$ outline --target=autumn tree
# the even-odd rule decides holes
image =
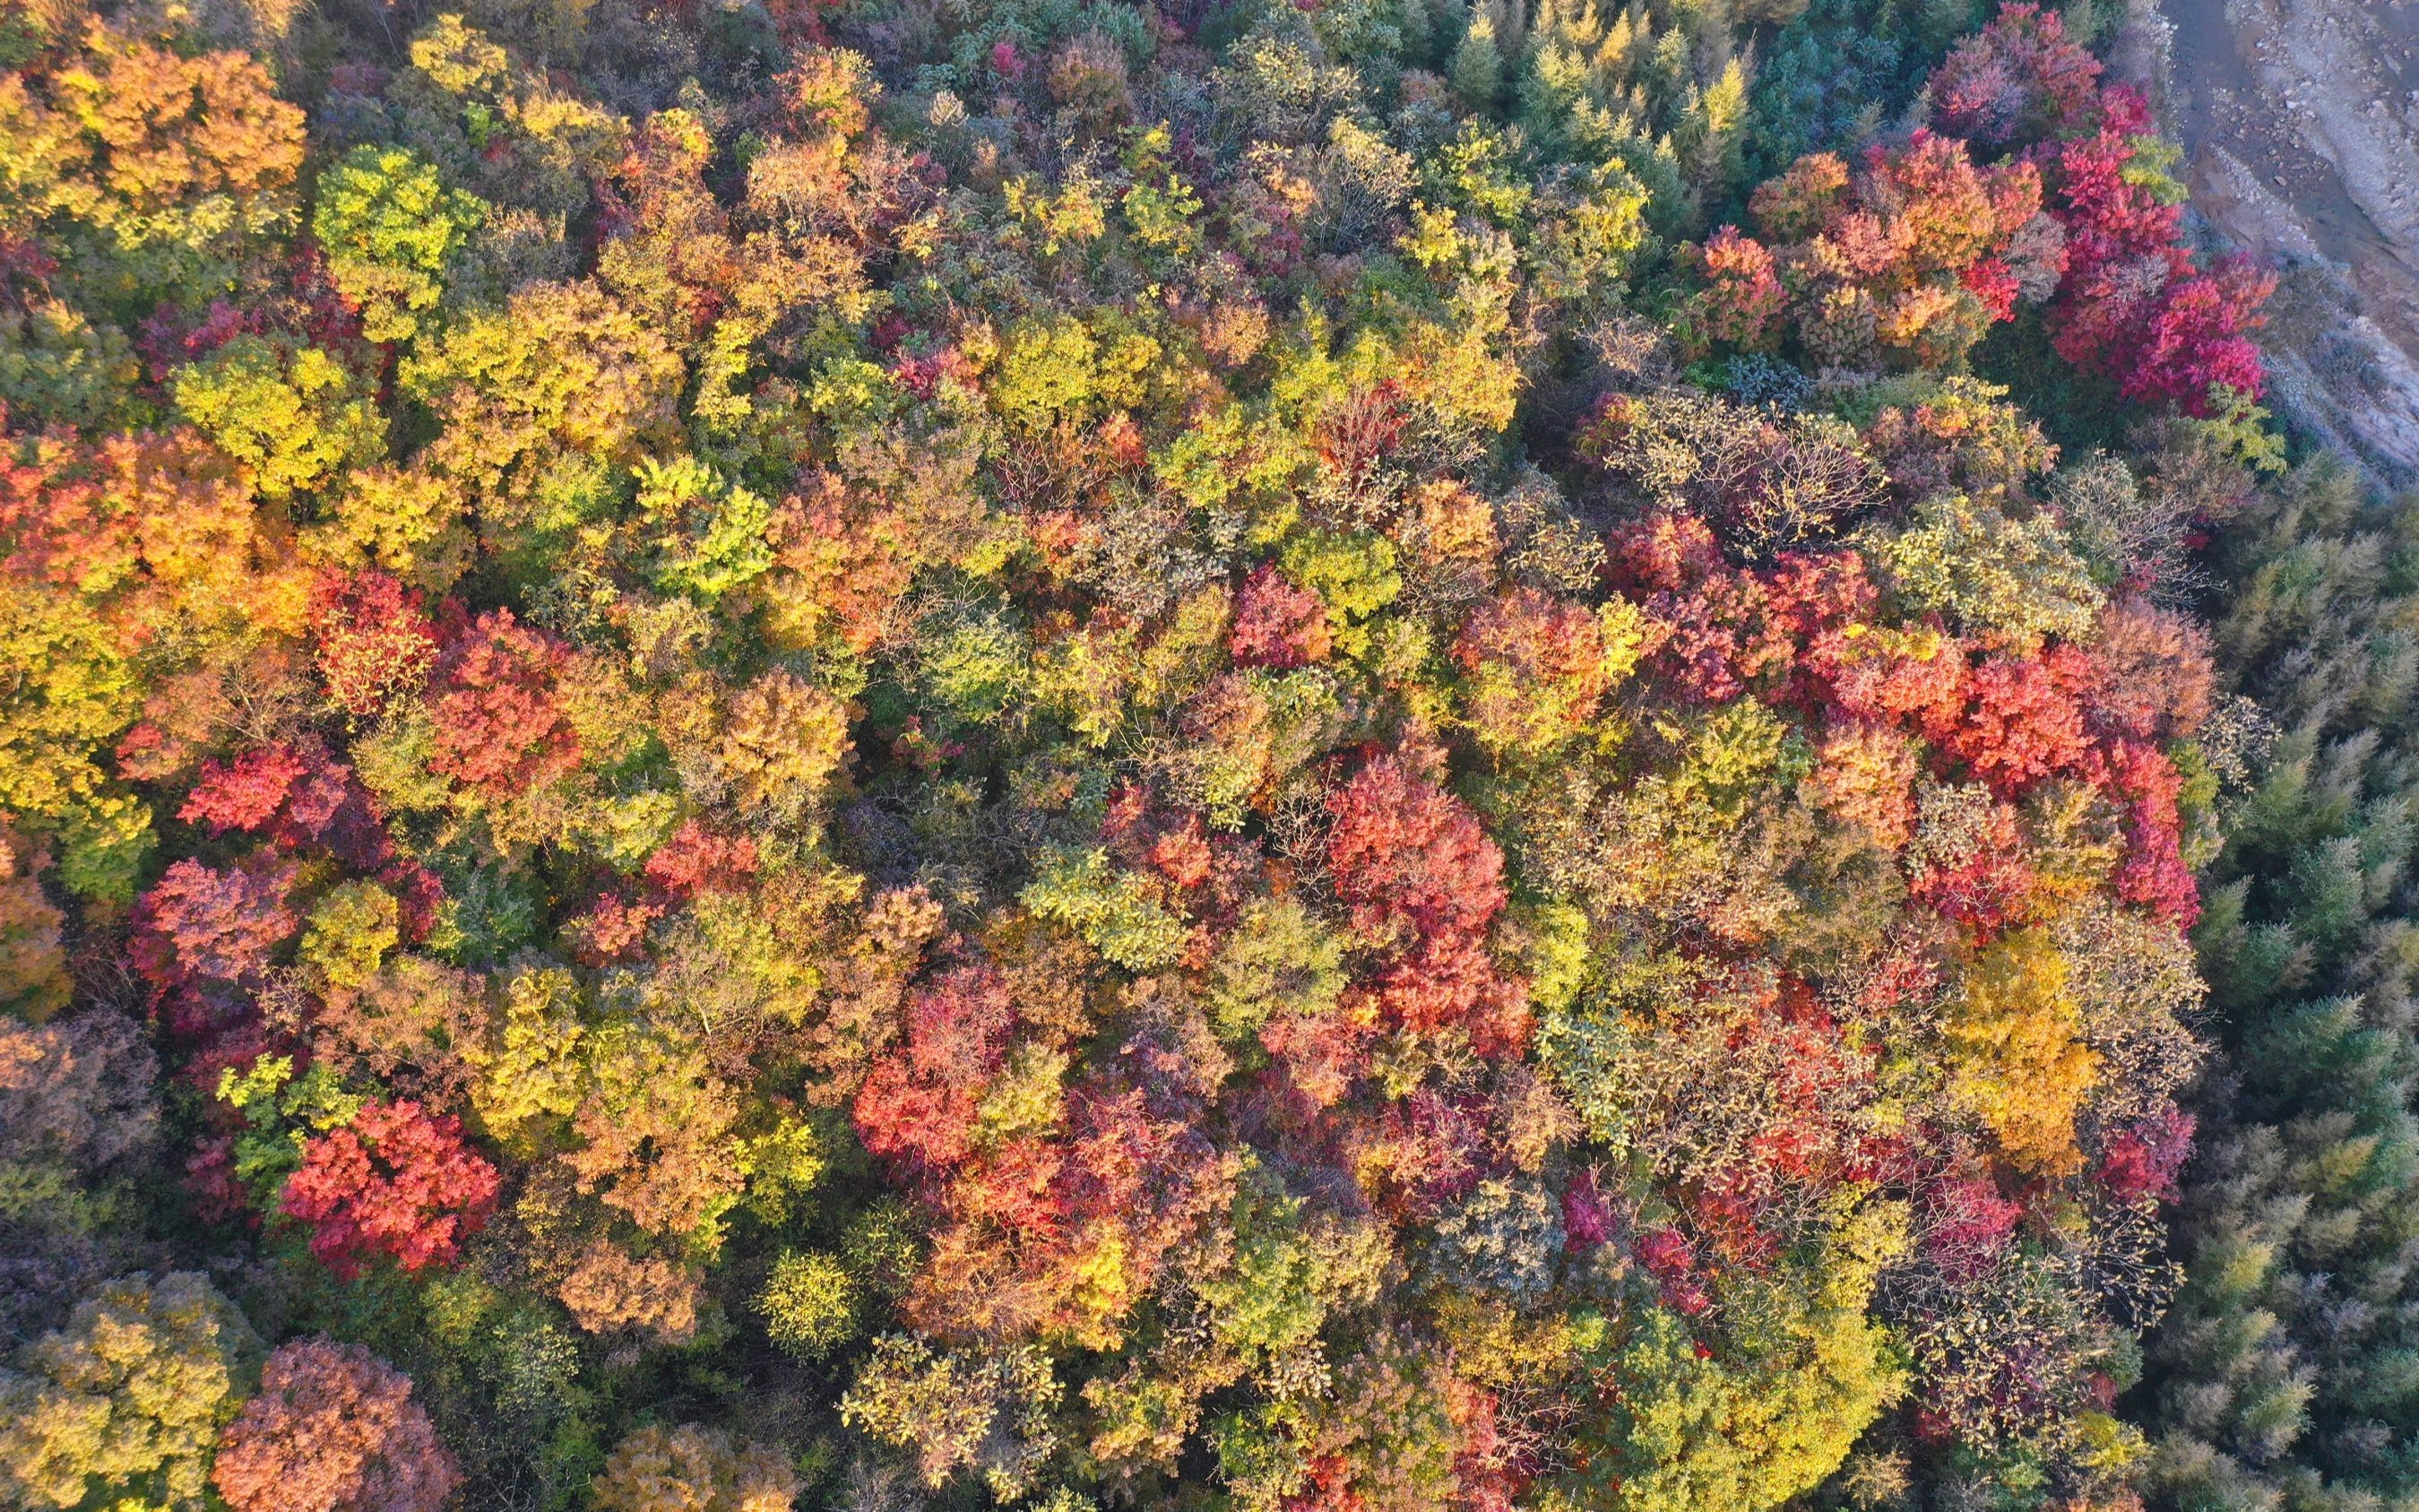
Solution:
[[[373,342],[410,341],[441,300],[448,265],[485,218],[485,207],[472,195],[445,188],[436,168],[409,149],[364,145],[356,147],[320,175],[314,187],[313,236],[329,259],[331,277],[363,315],[362,333]]]
[[[268,69],[241,53],[163,47],[136,31],[59,16],[52,46],[33,69],[13,69],[6,155],[21,166],[4,211],[14,237],[44,239],[73,255],[68,264],[95,304],[134,303],[146,297],[202,297],[223,290],[241,255],[291,226],[295,210],[290,190],[303,158],[302,111],[277,97]]]
[[[554,684],[565,658],[564,648],[542,632],[518,624],[509,609],[498,609],[460,626],[433,666],[434,687],[430,706],[438,747],[430,764],[435,770],[497,795],[559,776],[578,761],[578,742],[554,698]]]
[[[222,1425],[228,1424],[258,1366],[258,1342],[243,1317],[198,1273],[178,1271],[153,1282],[138,1276],[114,1281],[78,1304],[67,1326],[27,1346],[12,1369],[0,1370],[0,1485],[8,1486],[11,1501],[29,1507],[74,1508],[100,1501],[192,1508],[203,1506]]]
[[[366,1105],[347,1123],[309,1141],[282,1195],[282,1211],[312,1226],[311,1251],[339,1274],[350,1278],[372,1255],[391,1256],[407,1273],[451,1262],[457,1257],[461,1241],[479,1231],[493,1211],[501,1182],[495,1168],[467,1148],[454,1116],[430,1114],[415,1102]]]
[[[690,1424],[672,1428],[646,1427],[633,1432],[615,1447],[593,1486],[593,1505],[606,1512],[790,1512],[800,1490],[796,1476],[783,1455],[758,1444],[735,1444],[729,1435]]]
[[[320,1338],[286,1344],[268,1356],[258,1392],[227,1425],[221,1438],[210,1482],[237,1512],[267,1512],[270,1507],[323,1512],[395,1508],[437,1512],[459,1482],[455,1461],[439,1443],[425,1412],[410,1398],[412,1382],[364,1349]]]

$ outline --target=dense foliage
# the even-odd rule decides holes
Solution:
[[[2097,12],[1882,4],[1033,3],[88,4],[40,0],[0,23],[0,1497],[55,1509],[1229,1507],[1243,1511],[2368,1506],[2413,1495],[2404,809],[2408,542],[2320,462],[2291,472],[2260,409],[2259,272],[2196,250],[2148,100],[2091,53]]]
[[[2162,1441],[2161,1481],[2180,1505],[2352,1508],[2402,1504],[2419,1485],[2410,1435],[2413,1411],[2409,1268],[2419,1172],[2419,1133],[2407,1100],[2414,1056],[2404,750],[2410,738],[2408,624],[2413,585],[2412,507],[2365,504],[2356,481],[2334,464],[2315,464],[2251,503],[2227,536],[2220,645],[2282,727],[2264,779],[2232,828],[2201,931],[2206,971],[2232,1056],[2203,1117],[2202,1143],[2178,1219],[2179,1247],[2193,1275],[2156,1350],[2149,1423]]]

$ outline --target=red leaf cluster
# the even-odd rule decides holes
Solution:
[[[1934,122],[1949,133],[1990,146],[2065,135],[2088,119],[2097,103],[2100,61],[2063,37],[2063,17],[2031,3],[2005,6],[1984,32],[1962,43],[1932,76],[1931,96]]]
[[[1928,1185],[1919,1195],[1923,1225],[1921,1245],[1924,1257],[1953,1284],[1970,1283],[1994,1267],[2008,1248],[2024,1211],[2021,1204],[2006,1199],[1987,1176],[1977,1174],[1942,1179]]]
[[[908,1170],[928,1175],[954,1165],[971,1151],[980,1092],[1000,1069],[1016,1019],[1004,977],[993,966],[979,964],[956,967],[915,993],[907,1004],[904,1047],[877,1060],[856,1096],[853,1109],[859,1136],[869,1151]]]
[[[2108,1140],[2098,1174],[2102,1183],[2119,1200],[2130,1203],[2172,1201],[2178,1177],[2191,1154],[2197,1123],[2194,1117],[2170,1104],[2134,1127],[2125,1129]]]
[[[1700,1316],[1710,1306],[1712,1299],[1698,1273],[1696,1251],[1687,1237],[1672,1227],[1656,1227],[1639,1233],[1632,1246],[1639,1262],[1656,1282],[1665,1304],[1688,1317]]]
[[[365,571],[323,577],[312,596],[311,619],[316,662],[331,701],[351,715],[367,716],[379,712],[392,698],[421,688],[437,660],[439,649],[433,625],[422,609],[420,594],[382,572]]]
[[[1868,612],[1877,595],[1856,552],[1785,553],[1771,567],[1736,567],[1725,561],[1707,524],[1692,516],[1657,513],[1619,530],[1610,540],[1613,584],[1639,598],[1650,624],[1648,670],[1673,690],[1700,703],[1727,703],[1752,687],[1780,695],[1810,649],[1839,651],[1838,633]]]
[[[297,744],[276,743],[243,751],[229,764],[208,760],[177,817],[221,835],[239,831],[261,836],[279,851],[292,852],[317,846],[347,868],[371,872],[394,862],[394,848],[370,796],[347,765],[333,760],[315,739]]]
[[[437,727],[433,769],[500,797],[550,781],[578,764],[580,745],[554,696],[555,684],[569,656],[558,640],[518,624],[508,608],[483,612],[474,623],[455,628],[437,663],[430,710]]]
[[[408,1273],[455,1261],[460,1241],[479,1231],[492,1214],[501,1183],[495,1168],[468,1147],[455,1116],[428,1114],[416,1101],[366,1104],[351,1122],[311,1139],[283,1195],[284,1213],[312,1226],[311,1251],[337,1275],[349,1279],[374,1256],[391,1257]]]
[[[362,1347],[317,1338],[285,1345],[268,1357],[260,1389],[223,1431],[212,1473],[213,1484],[235,1512],[439,1512],[460,1479],[457,1465],[439,1443],[426,1413],[410,1399],[411,1381]]]
[[[1425,1033],[1458,1025],[1485,1056],[1518,1055],[1528,1040],[1530,1022],[1525,984],[1500,973],[1486,951],[1485,933],[1506,902],[1502,854],[1467,806],[1395,756],[1373,760],[1328,801],[1333,823],[1326,853],[1338,897],[1351,908],[1356,930],[1387,949],[1390,959],[1379,974],[1377,995],[1380,1009],[1402,1028]]]
[[[750,836],[724,836],[693,818],[686,823],[647,859],[642,872],[650,885],[661,891],[683,900],[701,892],[745,891],[755,876],[760,863],[756,844]]]
[[[1229,650],[1237,665],[1291,669],[1325,660],[1332,647],[1327,609],[1317,594],[1293,585],[1272,563],[1263,563],[1247,578],[1237,596],[1234,621],[1229,636]]]
[[[1946,129],[1983,145],[2018,148],[2039,170],[2048,191],[2046,207],[2064,229],[2065,270],[2051,314],[2051,337],[2060,356],[2083,369],[2108,376],[2131,401],[2178,405],[2196,416],[2216,413],[2218,389],[2256,399],[2264,387],[2264,362],[2248,333],[2262,324],[2261,307],[2275,281],[2237,258],[2200,270],[2181,235],[2181,203],[2156,191],[2160,171],[2141,172],[2144,144],[2156,131],[2146,101],[2129,86],[2102,85],[2098,60],[2064,36],[2059,16],[2015,4],[1949,55],[1930,82],[1935,119]]]
[[[1788,301],[1770,250],[1728,224],[1717,230],[1695,255],[1694,263],[1708,284],[1700,302],[1705,338],[1711,341],[1747,348],[1763,346]]]
[[[293,937],[301,923],[288,902],[297,875],[295,868],[262,857],[230,870],[215,870],[191,858],[177,862],[136,902],[129,955],[146,980],[161,991],[207,984],[249,985],[257,983],[278,948]]]

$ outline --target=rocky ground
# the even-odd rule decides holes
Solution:
[[[2169,30],[2165,90],[2186,144],[2194,199],[2223,239],[2266,258],[2285,272],[2269,333],[2276,406],[2311,428],[2340,440],[2390,486],[2419,485],[2419,0],[2161,0]]]

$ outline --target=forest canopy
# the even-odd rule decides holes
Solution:
[[[2202,234],[2141,59],[2155,11],[1933,0],[5,0],[0,51],[0,1504],[63,1512],[1200,1508],[1202,1512],[2386,1509],[2419,1499],[2410,924],[2412,520],[2268,413],[2259,334],[2275,277]]]

